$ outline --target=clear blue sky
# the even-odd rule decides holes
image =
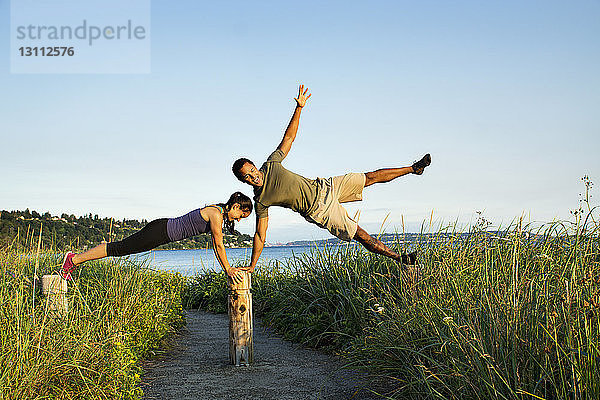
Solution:
[[[260,164],[279,142],[292,111],[298,83],[305,83],[313,94],[302,116],[297,140],[283,165],[307,177],[328,176],[410,164],[429,151],[434,163],[421,177],[411,176],[365,189],[365,201],[348,206],[350,213],[361,211],[359,224],[376,233],[387,214],[386,231],[399,229],[402,215],[409,231],[415,231],[434,211],[434,223],[472,220],[479,209],[495,224],[505,224],[524,213],[527,220],[540,221],[569,218],[569,210],[577,208],[584,173],[597,182],[600,178],[600,1],[468,1],[280,2],[152,1],[151,74],[10,74],[10,2],[0,0],[0,95],[1,169],[0,209],[23,209],[144,219],[177,216],[199,206],[224,200],[236,189],[251,195],[251,188],[235,180],[229,167],[236,158],[245,155]],[[287,209],[270,211],[269,242],[330,237]],[[238,226],[243,232],[252,233],[254,223],[252,217]]]

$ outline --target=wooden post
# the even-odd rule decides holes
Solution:
[[[228,278],[230,290],[228,298],[229,330],[229,344],[230,362],[236,366],[244,365],[249,366],[253,361],[253,326],[252,309],[251,278],[251,274],[247,272],[240,272],[243,278],[241,283],[235,284]]]
[[[68,301],[66,296],[67,290],[67,281],[58,275],[44,275],[42,278],[42,292],[47,298],[48,310],[53,313],[62,316],[66,315],[68,311]]]

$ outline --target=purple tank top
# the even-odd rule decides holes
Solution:
[[[167,232],[168,236],[171,241],[176,241],[201,234],[210,232],[210,224],[202,218],[199,208],[179,217],[167,219]]]

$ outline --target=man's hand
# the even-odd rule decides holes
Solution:
[[[247,266],[243,267],[239,267],[239,270],[244,271],[251,273],[253,272],[255,267],[253,266]]]
[[[231,267],[226,270],[227,274],[232,281],[233,283],[238,284],[242,282],[243,278],[240,272],[243,268],[237,268]]]
[[[299,88],[299,92],[298,97],[294,99],[297,103],[297,106],[301,108],[305,106],[306,102],[311,95],[308,91],[308,88],[304,89],[304,85],[300,85]],[[307,92],[308,93],[308,97],[307,94]]]

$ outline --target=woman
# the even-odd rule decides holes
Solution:
[[[252,200],[241,192],[234,192],[227,202],[208,206],[194,210],[178,218],[165,218],[153,220],[138,232],[120,241],[108,243],[103,243],[85,252],[77,254],[70,252],[66,254],[62,265],[61,276],[68,280],[72,279],[71,274],[77,266],[87,261],[99,259],[109,256],[122,256],[147,251],[166,243],[177,241],[203,233],[212,233],[213,248],[220,263],[230,278],[236,283],[242,280],[239,270],[230,266],[227,260],[223,239],[222,225],[225,225],[228,230],[233,232],[234,221],[238,221],[249,216],[252,210]]]

